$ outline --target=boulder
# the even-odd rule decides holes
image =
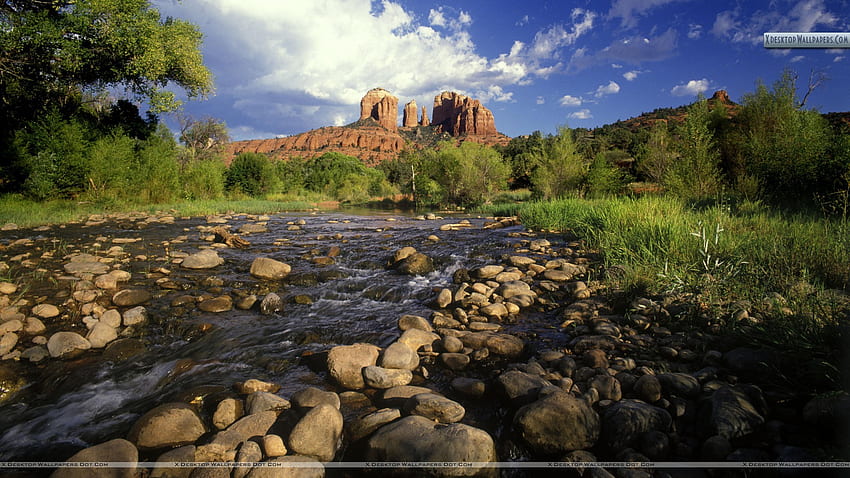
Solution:
[[[52,358],[72,358],[91,348],[91,343],[86,339],[80,335],[74,332],[63,331],[53,334],[47,342],[47,348]]]
[[[253,277],[264,280],[279,280],[285,278],[291,271],[291,266],[285,263],[270,258],[262,257],[257,257],[252,263],[250,269],[250,273]]]
[[[364,461],[389,462],[448,462],[483,463],[496,461],[497,457],[493,440],[487,432],[467,425],[457,423],[447,424],[440,424],[421,416],[412,415],[393,422],[378,429],[367,442]],[[496,467],[470,467],[432,468],[417,468],[417,474],[424,476],[444,477],[465,476],[480,476],[497,477],[499,472]]]
[[[458,371],[465,369],[470,363],[471,359],[468,355],[460,353],[451,353],[447,352],[445,353],[441,353],[439,357],[441,363],[447,368],[451,370]]]
[[[327,361],[327,366],[330,374],[339,385],[345,388],[355,390],[364,388],[365,384],[362,371],[364,367],[372,366],[376,365],[380,350],[377,346],[363,343],[346,346],[338,346],[331,349],[328,354]]]
[[[417,252],[407,257],[396,265],[396,270],[402,274],[411,275],[424,275],[434,271],[435,269],[432,259],[424,254]]]
[[[646,403],[639,400],[624,399],[608,407],[603,414],[602,425],[602,436],[605,443],[613,450],[620,450],[634,445],[640,436],[647,431],[654,430],[664,432],[668,432],[672,423],[672,418],[666,410]]]
[[[288,455],[267,460],[269,465],[265,466],[252,468],[245,478],[323,478],[325,475],[325,467],[318,461],[309,457],[293,455]]]
[[[219,256],[217,252],[211,249],[205,249],[197,253],[190,255],[184,258],[181,264],[183,268],[192,269],[210,269],[218,266],[224,263],[224,259]]]
[[[433,328],[429,322],[424,318],[419,316],[409,315],[403,315],[398,321],[398,326],[400,330],[405,331],[409,329],[413,328],[428,332],[432,332]]]
[[[600,435],[600,422],[598,414],[583,400],[564,392],[554,392],[535,402],[524,406],[517,411],[513,423],[520,435],[535,452],[545,454],[565,453],[570,451],[589,448],[596,443]]]
[[[291,405],[289,401],[272,393],[261,391],[250,393],[246,400],[246,410],[249,415],[267,411],[271,411],[278,412],[289,409]]]
[[[103,321],[99,321],[92,328],[86,338],[90,343],[92,348],[104,348],[109,343],[117,339],[118,335],[116,329]]]
[[[298,454],[318,457],[320,461],[329,461],[333,459],[339,446],[343,428],[343,418],[339,410],[330,405],[322,404],[309,410],[293,428],[289,436],[289,444],[292,451]]]
[[[363,368],[362,373],[365,384],[370,387],[380,389],[386,389],[409,384],[412,379],[412,371],[404,369],[389,369],[371,365]]]
[[[340,410],[341,402],[338,394],[330,391],[324,391],[314,387],[306,387],[293,394],[291,398],[291,403],[296,407],[303,409],[311,408],[323,404],[330,405]]]
[[[481,398],[484,394],[486,390],[486,385],[484,381],[474,378],[458,377],[452,380],[451,385],[452,389],[465,396],[471,398]]]
[[[764,424],[765,420],[756,407],[762,400],[755,400],[740,387],[724,386],[715,391],[707,402],[702,405],[700,415],[704,422],[699,424],[704,436],[718,435],[730,440],[751,434]]]
[[[435,333],[413,328],[403,331],[403,333],[397,342],[406,345],[412,350],[417,351],[424,346],[429,346],[440,340],[440,336]]]
[[[178,401],[161,405],[149,411],[140,417],[133,425],[128,435],[128,440],[134,443],[139,448],[144,450],[171,447],[175,447],[192,444],[207,431],[198,413],[189,405]]]
[[[381,358],[381,367],[389,369],[397,369],[414,370],[418,367],[420,362],[418,354],[407,345],[400,342],[395,342],[385,349]]]
[[[66,460],[66,462],[119,462],[131,464],[138,464],[138,451],[132,442],[122,439],[115,439],[83,449]],[[95,467],[83,468],[59,468],[52,474],[51,478],[133,478],[138,474],[135,465],[124,468],[99,468]]]
[[[662,395],[662,386],[656,375],[646,374],[637,379],[633,386],[633,390],[638,397],[645,402],[649,403],[653,403],[659,400]]]
[[[244,416],[244,406],[242,401],[234,398],[228,398],[220,401],[213,415],[213,425],[217,428],[221,430],[225,429],[236,421]]]
[[[683,373],[664,373],[657,375],[657,377],[665,394],[677,396],[685,398],[696,398],[701,392],[701,387],[696,378],[691,375]]]
[[[120,291],[113,295],[112,301],[115,306],[122,307],[132,307],[140,305],[150,301],[152,297],[151,293],[144,289],[126,289]]]
[[[273,411],[265,411],[256,414],[248,415],[238,420],[225,430],[216,434],[211,443],[220,445],[227,450],[235,449],[239,444],[253,437],[260,437],[266,435],[272,426],[276,422],[278,414]]]
[[[407,400],[404,405],[404,412],[410,415],[417,415],[443,423],[453,423],[458,422],[465,416],[465,410],[463,406],[456,402],[440,395],[433,393],[424,393],[415,395]]]
[[[527,373],[517,370],[513,370],[501,374],[497,379],[509,400],[516,405],[530,403],[536,400],[540,391],[545,388],[551,386],[551,383],[539,376]]]
[[[368,436],[380,427],[401,417],[401,411],[397,408],[384,408],[358,418],[350,422],[346,426],[346,435],[351,442],[355,442]]]

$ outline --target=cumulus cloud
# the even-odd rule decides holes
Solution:
[[[687,36],[691,39],[699,39],[703,33],[703,29],[702,25],[698,24],[689,24],[689,28]]]
[[[787,12],[776,8],[769,10],[757,10],[753,12],[750,18],[743,18],[739,9],[728,10],[718,13],[711,31],[714,36],[736,43],[750,43],[754,45],[760,45],[763,41],[763,32],[810,32],[820,28],[837,27],[839,23],[839,16],[827,10],[823,0],[800,0],[793,4]]]
[[[608,13],[608,18],[621,18],[621,27],[628,28],[636,27],[640,17],[645,15],[648,10],[679,1],[688,1],[686,0],[615,0],[611,8]]]
[[[537,105],[541,105],[545,104],[545,100],[544,97],[540,96],[539,95],[536,99],[536,103]]]
[[[581,110],[568,114],[568,118],[575,119],[583,120],[592,118],[592,115],[589,109],[581,109]]]
[[[636,70],[632,70],[627,72],[622,75],[627,81],[632,81],[637,78],[637,77],[641,72]]]
[[[582,105],[582,98],[569,95],[564,95],[558,102],[563,106],[572,107],[576,107]]]
[[[606,85],[600,85],[595,91],[594,96],[601,97],[607,95],[615,94],[619,93],[620,89],[619,84],[612,80]]]
[[[834,57],[833,62],[836,63],[841,61],[845,59],[845,56],[843,56],[839,55],[839,56]]]
[[[704,78],[699,80],[691,80],[684,84],[677,85],[671,89],[671,94],[675,96],[695,96],[706,91],[710,88],[710,81]]]

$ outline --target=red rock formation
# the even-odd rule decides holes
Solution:
[[[402,127],[414,127],[418,125],[417,117],[418,111],[417,105],[415,100],[412,100],[404,106],[403,114],[403,118]]]
[[[453,136],[471,135],[476,136],[498,135],[492,112],[478,101],[454,92],[444,92],[434,98],[433,119],[432,124],[439,127],[443,131],[447,132]]]
[[[360,120],[368,118],[372,118],[389,131],[397,131],[398,98],[394,96],[388,91],[382,88],[374,88],[368,92],[361,100],[361,111]]]
[[[429,126],[430,122],[427,114],[427,110],[425,106],[422,106],[422,108],[420,126]]]

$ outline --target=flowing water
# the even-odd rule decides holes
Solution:
[[[225,264],[208,271],[189,271],[167,261],[162,241],[171,241],[167,251],[193,253],[209,243],[202,241],[197,226],[208,225],[203,218],[179,219],[173,224],[154,224],[140,229],[115,222],[92,227],[73,225],[41,232],[36,243],[55,244],[58,237],[66,252],[87,249],[99,238],[142,238],[139,242],[122,246],[133,257],[142,253],[149,258],[128,263],[134,277],[126,287],[143,287],[154,292],[154,299],[147,306],[152,322],[145,334],[146,351],[123,361],[104,361],[96,351],[69,363],[49,358],[20,400],[0,408],[0,460],[64,459],[75,449],[126,435],[130,425],[141,414],[162,402],[230,387],[236,382],[256,377],[283,385],[282,397],[309,385],[325,386],[326,376],[310,368],[304,358],[336,345],[366,342],[385,347],[398,336],[396,321],[403,314],[429,315],[428,301],[434,297],[434,289],[450,285],[455,270],[498,262],[517,240],[505,234],[521,228],[484,230],[484,219],[468,218],[473,226],[454,231],[438,231],[439,225],[459,221],[458,217],[428,222],[400,214],[371,212],[368,216],[341,213],[273,215],[268,223],[269,232],[246,235],[252,244],[247,250],[220,249]],[[199,295],[210,290],[211,275],[222,280],[221,291],[235,297],[242,291],[261,296],[271,288],[287,302],[283,312],[267,317],[254,308],[214,314],[193,310],[183,313],[171,307],[171,299],[182,294]],[[395,250],[410,245],[434,259],[437,270],[425,276],[403,276],[383,267]],[[291,264],[293,271],[281,284],[261,283],[248,274],[251,262],[257,256],[271,257]],[[186,290],[161,290],[155,283],[159,266],[171,269],[170,278]],[[334,245],[342,249],[332,266],[318,266],[309,259],[326,253]],[[232,231],[250,221],[244,216],[231,217]],[[1,237],[6,241],[34,233],[16,230]],[[287,222],[305,220],[301,231],[287,231]],[[290,299],[301,294],[311,297],[312,304],[296,304]],[[213,324],[206,333],[194,333],[202,324]],[[432,233],[440,237],[438,243],[427,239]],[[68,289],[67,283],[60,280],[58,287]],[[104,250],[112,245],[103,240]]]

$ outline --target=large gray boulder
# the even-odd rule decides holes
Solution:
[[[377,430],[368,441],[365,452],[365,461],[388,462],[455,462],[482,463],[498,461],[493,440],[487,432],[467,425],[457,423],[447,424],[440,424],[421,416],[411,415],[384,426]],[[494,467],[471,467],[419,468],[415,470],[418,476],[443,477],[474,476],[498,477],[498,470]],[[410,474],[410,469],[397,469],[393,471],[400,474]]]
[[[55,333],[51,336],[47,343],[47,348],[51,357],[56,358],[72,358],[91,348],[91,343],[86,339],[80,335],[74,332],[63,331]]]
[[[279,280],[285,278],[291,271],[291,266],[285,263],[270,258],[262,257],[257,257],[252,263],[250,270],[250,274],[256,278],[266,280]]]
[[[524,406],[517,411],[513,423],[520,435],[535,452],[545,454],[565,453],[570,451],[590,448],[596,443],[600,435],[600,422],[598,414],[583,400],[565,392],[554,392],[539,400]]]
[[[149,411],[137,420],[128,434],[128,440],[134,443],[139,449],[155,449],[169,447],[171,448],[194,443],[198,438],[206,432],[203,422],[196,412],[189,404],[174,402],[161,405]]]
[[[205,249],[197,253],[190,255],[183,259],[182,267],[190,269],[208,269],[216,267],[224,263],[224,259],[220,257],[216,251],[209,249]]]
[[[289,437],[289,446],[292,451],[298,454],[312,456],[326,462],[333,459],[339,446],[343,428],[343,417],[339,410],[332,405],[321,404],[308,411],[294,427]]]
[[[362,371],[364,367],[376,365],[380,350],[377,346],[361,343],[347,346],[338,346],[331,349],[328,354],[327,361],[327,366],[330,374],[339,385],[345,388],[355,390],[364,388],[365,384]]]

